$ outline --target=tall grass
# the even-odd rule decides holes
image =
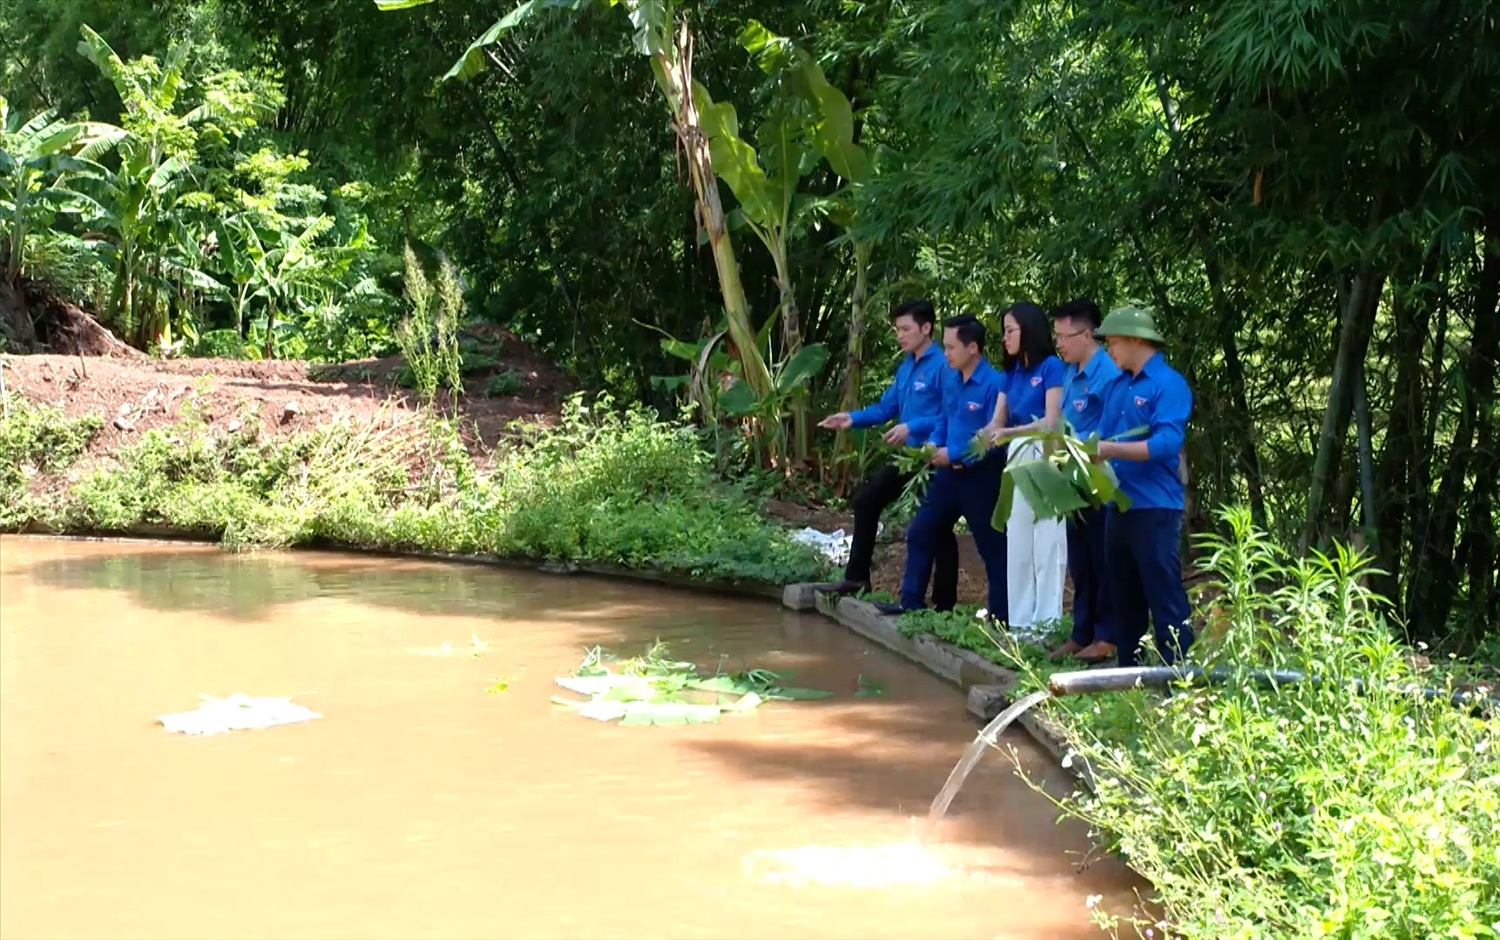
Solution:
[[[464,312],[462,289],[456,267],[445,257],[441,262],[436,286],[428,279],[409,244],[403,250],[405,294],[411,311],[397,326],[394,335],[422,403],[429,408],[433,405],[438,387],[445,384],[455,396],[462,394],[461,358],[457,335]]]

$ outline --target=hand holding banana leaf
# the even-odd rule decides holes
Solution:
[[[992,524],[998,530],[1005,529],[1017,487],[1038,518],[1060,518],[1086,508],[1102,506],[1112,501],[1121,511],[1128,510],[1131,501],[1120,489],[1114,472],[1098,453],[1100,438],[1096,432],[1081,440],[1073,434],[1071,426],[1065,422],[1060,430],[1028,430],[1010,437],[1012,445],[1035,441],[1040,443],[1041,458],[1010,463],[1005,469]],[[975,435],[968,453],[977,458],[988,452],[997,436],[992,428]],[[1131,437],[1149,430],[1141,426],[1110,439]],[[1006,436],[1002,429],[998,436]]]

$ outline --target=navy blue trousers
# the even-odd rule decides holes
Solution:
[[[1138,647],[1149,626],[1153,627],[1158,651],[1168,666],[1180,660],[1193,641],[1189,604],[1183,583],[1180,555],[1182,511],[1166,509],[1131,509],[1123,513],[1112,507],[1107,509],[1106,535],[1109,595],[1113,608],[1119,666],[1138,666]]]
[[[1073,583],[1072,641],[1080,646],[1087,646],[1096,641],[1115,643],[1117,637],[1109,597],[1105,509],[1088,507],[1069,519],[1067,527],[1068,569]]]
[[[1005,533],[994,529],[991,522],[998,499],[1004,464],[1003,455],[992,455],[976,465],[960,469],[948,467],[938,469],[930,481],[907,534],[907,556],[901,591],[901,607],[917,610],[925,606],[925,587],[937,547],[961,517],[966,520],[986,570],[988,585],[988,611],[1003,620],[1008,609]]]

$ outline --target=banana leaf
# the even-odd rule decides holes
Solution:
[[[1108,462],[1097,460],[1100,439],[1097,433],[1079,439],[1066,424],[1063,429],[1033,431],[1010,438],[1012,446],[1033,442],[1040,442],[1041,457],[1008,463],[1002,476],[1001,491],[991,523],[996,529],[1003,529],[1008,521],[1017,489],[1038,518],[1048,519],[1063,518],[1084,509],[1113,503],[1120,511],[1128,511],[1132,501],[1119,487],[1118,479]],[[970,449],[971,455],[980,456],[990,448],[976,437]],[[1109,439],[1114,440],[1136,436],[1149,429],[1139,426]]]

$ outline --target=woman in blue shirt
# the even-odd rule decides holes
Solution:
[[[991,425],[991,435],[998,441],[1034,430],[1055,428],[1059,421],[1065,366],[1053,351],[1051,332],[1044,309],[1034,303],[1023,302],[1013,305],[1003,317],[1003,389]],[[1061,619],[1066,561],[1066,527],[1063,519],[1039,519],[1017,489],[1007,524],[1008,621],[1011,627],[1025,629],[1052,624]],[[1043,458],[1040,444],[1030,440],[1011,447],[1008,464]]]

